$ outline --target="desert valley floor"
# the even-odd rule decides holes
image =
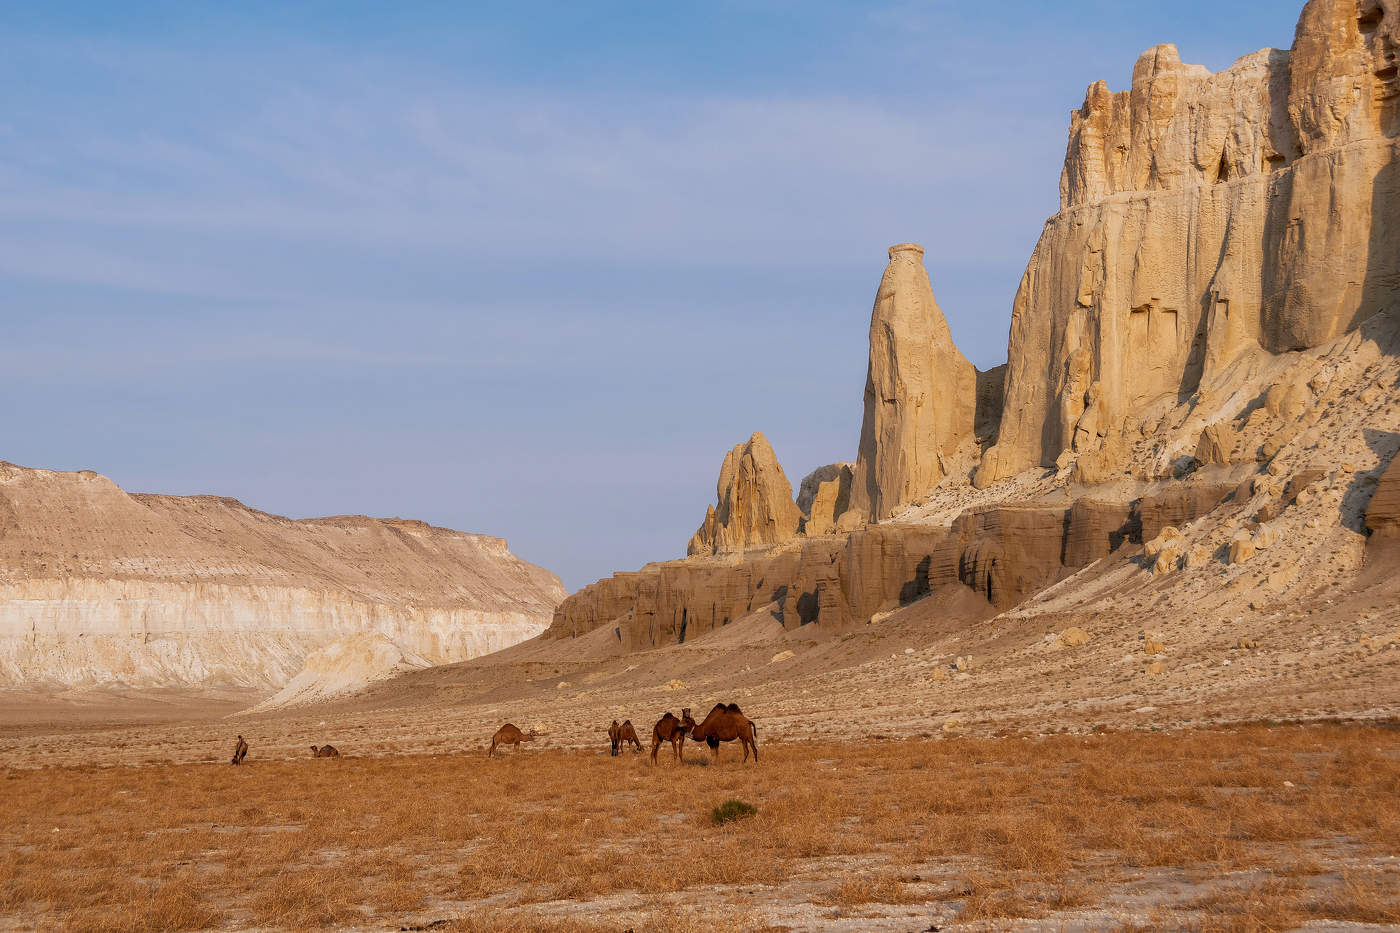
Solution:
[[[394,678],[338,704],[241,716],[257,696],[121,695],[7,696],[0,743],[7,804],[0,819],[0,928],[97,930],[200,929],[690,930],[1171,929],[1227,930],[1350,929],[1400,924],[1400,652],[1393,586],[1383,578],[1328,605],[1163,631],[1061,610],[970,629],[947,621],[943,600],[930,597],[856,630],[825,638],[757,615],[680,646],[619,655],[602,632],[560,641],[536,640],[487,658]],[[607,724],[631,718],[645,742],[659,714],[689,706],[701,714],[719,700],[738,702],[757,724],[761,761],[742,763],[737,742],[722,746],[718,764],[692,742],[681,765],[664,745],[654,767],[646,752],[609,756]],[[489,735],[506,720],[540,733],[535,741],[488,760]],[[757,808],[754,814],[716,824],[714,810],[733,799]],[[243,768],[227,764],[236,733],[253,747]],[[308,746],[332,742],[344,753],[339,760],[312,760]],[[1056,634],[1074,626],[1090,639],[1071,646]]]

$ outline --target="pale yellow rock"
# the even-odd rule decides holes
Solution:
[[[1149,675],[1155,676],[1164,674],[1166,670],[1166,665],[1162,662],[1158,661],[1150,664],[1145,668],[1145,672]]]
[[[789,650],[785,650],[772,656],[769,663],[778,663],[793,658],[795,655],[793,651]]]
[[[1149,562],[1154,562],[1162,552],[1170,547],[1179,549],[1184,539],[1182,532],[1174,526],[1165,526],[1157,536],[1144,545],[1144,555]]]
[[[686,689],[687,685],[686,683],[678,679],[673,679],[666,684],[663,689],[670,691],[681,690]]]
[[[946,477],[945,459],[974,431],[977,412],[978,373],[954,345],[948,325],[936,302],[923,263],[923,248],[915,244],[902,244],[889,248],[889,260],[872,311],[864,416],[850,499],[851,509],[875,521],[890,517],[898,508],[934,488]]]
[[[773,546],[796,537],[803,516],[792,496],[792,489],[767,439],[760,433],[754,433],[746,443],[735,446],[724,458],[717,484],[718,506],[708,508],[705,520],[688,545],[689,555],[709,555]]]
[[[1058,213],[1047,222],[1014,300],[1004,410],[998,440],[975,474],[978,489],[1031,468],[1054,466],[1061,453],[1114,430],[1159,401],[1174,403],[1225,375],[1241,357],[1319,347],[1395,303],[1400,286],[1400,197],[1396,196],[1397,131],[1400,127],[1395,59],[1399,23],[1394,0],[1384,0],[1384,17],[1360,30],[1356,0],[1312,0],[1302,12],[1292,52],[1265,50],[1245,56],[1221,73],[1182,63],[1174,46],[1157,46],[1138,59],[1130,89],[1116,93],[1097,82],[1072,117]],[[1280,416],[1296,416],[1313,402],[1306,388],[1289,387],[1268,406]],[[1091,425],[1084,423],[1092,385],[1099,386]]]
[[[1092,640],[1090,635],[1086,631],[1079,627],[1072,627],[1067,629],[1059,635],[1057,640],[1060,645],[1064,647],[1077,647],[1087,644]]]
[[[834,464],[815,471],[803,480],[798,498],[798,507],[807,515],[802,529],[809,538],[835,533],[840,519],[849,509],[851,485],[853,478],[853,464]]]
[[[1238,439],[1237,433],[1232,425],[1226,422],[1208,426],[1202,431],[1195,452],[1195,459],[1202,464],[1208,465],[1212,464],[1227,465],[1233,462],[1233,451]]]
[[[1278,384],[1270,388],[1266,396],[1265,409],[1283,422],[1294,422],[1303,415],[1313,403],[1313,396],[1306,379]]]
[[[1143,649],[1144,653],[1150,655],[1163,654],[1166,650],[1165,644],[1162,641],[1152,638],[1144,640]]]
[[[942,682],[948,680],[948,674],[946,670],[942,668],[936,668],[931,674],[930,676],[933,681]]]
[[[1253,535],[1247,530],[1242,529],[1234,535],[1229,544],[1228,553],[1228,559],[1230,564],[1238,564],[1248,561],[1256,555],[1257,551]]]
[[[1212,560],[1214,552],[1208,544],[1197,544],[1189,549],[1183,557],[1182,566],[1189,570],[1205,566]]]

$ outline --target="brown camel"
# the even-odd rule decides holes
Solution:
[[[232,765],[240,765],[243,760],[246,756],[248,751],[248,745],[242,736],[238,734],[236,744],[232,760]]]
[[[334,746],[330,745],[314,746],[310,747],[314,758],[331,758],[340,757],[340,753]]]
[[[712,752],[714,761],[718,761],[719,743],[738,739],[744,747],[744,761],[747,761],[751,747],[756,763],[758,759],[758,751],[756,741],[756,725],[744,715],[737,704],[721,704],[715,706],[702,723],[691,730],[691,737],[696,741],[705,741]]]
[[[514,725],[508,723],[500,728],[493,736],[487,757],[493,757],[496,747],[509,745],[518,750],[519,743],[531,741],[537,736],[533,729],[527,734],[522,732]]]
[[[629,743],[634,746],[634,753],[639,753],[644,750],[634,726],[629,719],[624,721],[620,727],[619,742],[620,746],[627,746]]]
[[[621,727],[615,718],[608,729],[608,734],[611,746],[611,756],[615,757],[619,754]]]
[[[691,715],[690,708],[684,708],[680,720],[668,711],[655,725],[653,731],[653,746],[651,752],[652,763],[656,764],[659,747],[663,741],[669,741],[672,745],[674,757],[683,762],[683,747],[687,732],[697,726]]]

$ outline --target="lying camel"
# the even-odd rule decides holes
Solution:
[[[720,742],[740,740],[744,748],[744,762],[748,759],[750,747],[756,763],[758,759],[755,724],[743,715],[738,705],[719,703],[710,713],[702,723],[691,730],[691,737],[696,741],[705,741],[713,753],[714,761],[718,762],[718,750]]]
[[[314,758],[329,758],[340,757],[340,753],[334,746],[330,745],[316,746],[314,745],[310,747]]]
[[[528,734],[522,732],[514,725],[508,723],[500,728],[493,736],[487,757],[493,757],[496,747],[510,745],[518,751],[518,747],[521,742],[532,741],[536,736],[535,730],[531,730]]]
[[[243,760],[246,756],[248,751],[248,745],[242,736],[238,734],[236,744],[232,760],[232,765],[240,765]]]
[[[697,726],[691,715],[690,708],[684,708],[680,720],[668,711],[655,725],[653,731],[653,746],[651,752],[651,761],[655,765],[659,748],[663,741],[669,741],[672,745],[674,757],[683,762],[683,747],[687,732]]]

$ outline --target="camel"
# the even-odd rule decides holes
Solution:
[[[333,758],[340,757],[340,753],[334,746],[330,745],[316,746],[314,745],[310,747],[314,758]]]
[[[715,706],[702,723],[691,730],[691,737],[696,741],[705,741],[713,753],[713,761],[718,762],[718,751],[720,742],[740,740],[744,748],[744,761],[748,760],[750,747],[752,749],[755,762],[759,761],[756,740],[756,725],[743,714],[737,704],[727,704],[720,703]]]
[[[609,727],[608,732],[611,748],[611,756],[615,757],[619,754],[621,726],[615,718]]]
[[[496,747],[509,745],[518,750],[519,743],[531,741],[537,736],[533,729],[527,734],[522,732],[514,725],[509,723],[502,726],[493,736],[487,757],[493,757]]]
[[[684,708],[680,720],[668,711],[655,725],[653,731],[653,746],[651,752],[651,762],[656,765],[659,747],[663,741],[669,741],[672,745],[674,757],[683,762],[683,746],[688,731],[696,727],[695,721],[691,716],[690,708]]]
[[[246,756],[248,751],[248,745],[242,736],[238,735],[234,752],[231,763],[236,766],[240,764]]]
[[[643,746],[633,725],[629,719],[624,721],[621,726],[620,733],[620,745],[625,746],[629,743],[634,746],[634,753],[639,753],[643,751]]]

